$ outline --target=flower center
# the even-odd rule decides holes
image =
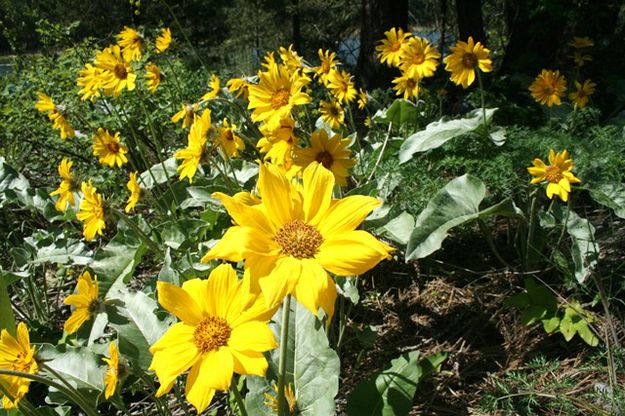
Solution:
[[[545,169],[545,177],[549,183],[558,183],[563,177],[561,170],[558,166],[547,166]]]
[[[323,151],[316,154],[315,160],[323,165],[326,169],[330,169],[334,161],[333,157],[331,153],[327,151]]]
[[[544,88],[544,94],[547,95],[552,95],[554,92],[554,88],[552,86],[548,85],[547,84]]]
[[[227,129],[225,133],[225,139],[229,141],[233,141],[234,140],[233,133],[231,129]]]
[[[399,42],[393,42],[390,47],[390,50],[394,52],[398,51],[400,49],[401,45],[401,43]]]
[[[199,351],[203,353],[218,349],[223,346],[227,345],[229,339],[232,331],[228,323],[225,319],[218,317],[210,316],[203,319],[197,326],[193,335],[195,344]]]
[[[112,141],[107,144],[107,146],[108,150],[112,153],[116,154],[119,152],[120,146],[116,141]]]
[[[276,233],[273,238],[281,247],[283,252],[298,259],[314,257],[323,241],[323,237],[315,227],[307,224],[300,220],[295,220],[285,224]]]
[[[471,69],[475,67],[478,62],[478,60],[475,54],[471,53],[465,53],[462,58],[462,64],[463,64],[465,68]]]
[[[88,312],[93,316],[98,310],[100,306],[100,301],[97,299],[93,299],[90,303],[87,309],[88,309]],[[100,212],[102,212],[101,209]]]
[[[29,359],[27,352],[21,351],[17,353],[17,357],[12,363],[11,368],[13,371],[17,371],[29,373],[32,365],[32,359]]]
[[[321,67],[321,71],[324,73],[328,73],[330,70],[330,66],[329,62],[325,61],[323,61]]]
[[[425,60],[425,56],[423,53],[419,52],[418,52],[414,55],[413,60],[413,64],[418,65],[422,64]]]
[[[114,69],[115,76],[119,79],[124,80],[126,79],[128,74],[126,69],[125,65],[121,64],[117,64]]]
[[[328,111],[331,116],[336,117],[339,115],[339,111],[336,106],[331,106]]]
[[[289,102],[290,95],[290,91],[286,89],[283,88],[276,91],[274,93],[271,99],[271,104],[273,109],[275,110],[287,105]]]
[[[407,78],[406,85],[407,89],[411,89],[409,90],[415,89],[415,88],[417,85],[416,81],[414,79],[410,78],[408,80]]]

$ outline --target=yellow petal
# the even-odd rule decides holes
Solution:
[[[185,395],[187,399],[196,409],[198,414],[201,414],[210,404],[215,393],[216,390],[206,385],[206,379],[201,376],[202,368],[205,364],[206,360],[200,360],[192,367],[187,378],[185,389]],[[211,370],[205,368],[204,372]]]
[[[251,351],[242,351],[230,350],[233,356],[234,372],[245,375],[256,375],[260,377],[264,377],[268,368],[268,364],[262,353]]]
[[[200,310],[205,312],[210,311],[209,307],[208,296],[209,296],[208,289],[208,281],[197,278],[183,282],[182,289],[191,296],[198,306]]]
[[[352,276],[359,275],[369,270],[383,260],[392,258],[389,254],[393,248],[384,244],[367,232],[359,230],[339,234],[330,239],[324,241],[315,257],[323,266],[327,270],[339,276]]]
[[[267,276],[259,279],[259,283],[266,302],[267,307],[272,307],[281,303],[284,297],[288,294],[293,294],[296,285],[301,273],[301,261],[290,257],[284,257],[279,259],[276,263],[275,269]]]
[[[278,347],[272,332],[266,324],[259,321],[250,321],[233,328],[230,338],[228,341],[228,347],[234,350],[241,351],[251,351],[264,352]]]
[[[320,306],[320,299],[326,294],[329,285],[334,285],[334,282],[329,278],[327,273],[317,260],[313,260],[307,259],[302,262],[302,270],[300,278],[295,289],[295,296],[300,303],[308,309],[316,316],[318,316],[318,310]]]
[[[222,264],[215,268],[210,274],[208,281],[208,293],[211,298],[206,301],[209,305],[208,314],[214,316],[218,316],[224,318],[228,317],[228,308],[239,286],[238,279],[236,273],[230,264]]]
[[[286,223],[294,219],[292,215],[292,208],[291,187],[286,177],[279,172],[277,168],[271,165],[261,164],[259,173],[258,186],[264,206],[266,207],[268,214],[274,224],[275,228],[279,228]]]
[[[305,222],[314,225],[319,223],[320,217],[324,215],[330,205],[332,197],[332,192],[335,181],[332,173],[317,162],[313,162],[303,171],[303,181],[304,189],[303,202],[304,218]]]
[[[221,390],[228,390],[231,383],[233,372],[233,357],[229,349],[230,348],[222,347],[215,351],[211,351],[204,354],[202,358],[202,362],[199,376],[202,380],[203,385],[210,388]]]
[[[190,295],[182,289],[167,282],[159,281],[157,284],[158,300],[161,306],[184,322],[191,325],[197,325],[202,319],[202,312],[200,308]]]
[[[68,334],[72,334],[78,331],[78,330],[84,323],[90,319],[91,315],[88,310],[89,309],[83,308],[78,308],[73,312],[64,325],[64,329]]]
[[[329,238],[333,235],[344,233],[356,229],[373,210],[383,203],[379,200],[370,196],[353,195],[333,202],[323,219],[318,226],[318,229],[325,238]]]

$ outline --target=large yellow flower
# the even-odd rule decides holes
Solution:
[[[327,85],[328,81],[328,77],[331,71],[337,67],[341,63],[336,59],[336,53],[328,50],[324,52],[322,49],[318,49],[318,54],[320,61],[320,66],[316,68],[316,72],[315,75],[323,85]]]
[[[236,157],[239,155],[239,151],[245,149],[245,144],[241,138],[236,134],[237,126],[233,124],[231,125],[225,117],[223,121],[223,126],[219,130],[219,135],[217,139],[219,147],[227,157]]]
[[[379,41],[380,43],[376,46],[377,56],[381,63],[385,63],[389,66],[399,66],[402,47],[407,43],[409,38],[412,36],[410,32],[404,32],[402,28],[397,29],[392,27],[389,31],[384,32],[385,38]]]
[[[96,55],[95,61],[95,65],[100,71],[101,86],[106,94],[116,97],[125,89],[132,91],[135,87],[136,76],[130,63],[122,57],[119,45],[111,45]]]
[[[81,100],[89,100],[93,101],[95,97],[99,97],[103,82],[101,69],[87,63],[84,69],[79,71],[79,76],[77,80],[77,85],[81,87],[78,93],[81,95]]]
[[[561,97],[565,96],[566,86],[566,82],[565,78],[558,70],[554,71],[543,69],[530,86],[529,89],[533,98],[541,104],[550,107],[561,104]]]
[[[28,329],[24,323],[20,322],[17,327],[17,338],[13,337],[5,328],[0,332],[0,369],[14,371],[18,371],[31,374],[37,373],[39,368],[35,358],[35,347],[31,347]],[[30,380],[25,378],[16,376],[0,375],[0,382],[4,388],[12,398],[4,396],[0,390],[0,396],[2,396],[2,407],[7,410],[16,408],[19,402],[29,390]]]
[[[340,103],[349,104],[356,98],[357,92],[354,86],[351,75],[346,71],[341,71],[337,69],[332,69],[328,77],[328,83],[327,87],[335,99]]]
[[[104,216],[104,208],[102,195],[96,192],[97,190],[92,184],[90,179],[88,183],[82,182],[81,186],[81,190],[83,194],[83,198],[80,203],[79,210],[76,216],[79,221],[83,222],[83,233],[87,241],[90,241],[94,239],[96,234],[102,236],[103,234],[102,230],[106,227]]]
[[[146,71],[145,75],[146,81],[146,85],[150,93],[154,94],[159,86],[162,78],[161,73],[159,69],[156,65],[152,63],[148,63],[145,67]]]
[[[191,126],[188,137],[188,144],[186,148],[178,151],[174,154],[174,158],[183,159],[183,162],[178,166],[177,170],[180,174],[179,179],[188,178],[191,183],[203,156],[206,150],[207,133],[211,126],[211,113],[209,109],[205,109],[201,117],[196,115],[193,123]]]
[[[99,127],[93,138],[93,154],[99,157],[99,162],[104,165],[111,167],[115,166],[119,167],[128,162],[126,155],[128,149],[126,145],[121,142],[119,137],[120,133],[117,131],[113,137],[108,130]]]
[[[348,170],[356,164],[355,160],[351,158],[351,151],[349,148],[350,140],[342,137],[339,133],[329,138],[326,130],[322,129],[315,132],[311,135],[311,148],[296,149],[295,154],[295,164],[302,169],[314,162],[318,162],[333,173],[335,181],[338,185],[343,186],[347,185],[346,179],[349,175]]]
[[[575,107],[584,108],[588,103],[590,95],[594,94],[596,86],[596,84],[590,80],[586,80],[582,83],[575,81],[574,83],[577,90],[569,94],[569,99],[573,102]]]
[[[379,200],[366,196],[351,196],[338,200],[332,200],[332,192],[335,182],[333,174],[319,163],[312,163],[303,171],[303,187],[296,187],[273,165],[261,164],[257,186],[262,200],[260,205],[248,206],[225,194],[215,192],[214,197],[220,199],[236,224],[228,229],[220,241],[202,258],[203,263],[218,258],[233,261],[245,261],[245,267],[250,273],[250,290],[255,293],[262,291],[268,306],[278,305],[288,293],[295,295],[298,301],[316,315],[320,306],[331,318],[337,294],[335,284],[329,276],[328,271],[340,276],[355,276],[365,272],[384,259],[389,259],[392,248],[379,241],[366,231],[356,229],[372,210],[381,204]]]
[[[321,100],[319,109],[321,117],[325,122],[329,124],[332,129],[338,129],[343,125],[344,121],[345,112],[341,106],[337,101],[333,100],[328,102]]]
[[[218,77],[214,74],[211,74],[211,77],[209,83],[210,91],[204,94],[201,98],[202,102],[204,100],[209,100],[216,97],[220,94],[221,90],[220,81]]]
[[[64,325],[64,330],[70,334],[77,332],[80,327],[87,321],[93,318],[96,313],[100,303],[98,299],[99,288],[96,275],[93,280],[88,270],[86,271],[78,278],[75,294],[70,295],[64,300],[64,304],[69,305],[73,305],[75,309]]]
[[[265,154],[264,160],[269,161],[273,164],[282,167],[287,170],[291,167],[293,160],[293,152],[299,141],[294,132],[295,127],[295,123],[292,118],[282,119],[279,126],[271,130],[266,126],[261,126],[260,130],[263,136],[257,143],[260,152]]]
[[[103,358],[107,365],[107,369],[105,375],[104,381],[105,389],[105,398],[108,399],[114,394],[118,383],[119,365],[119,354],[118,350],[117,345],[113,340],[109,345],[109,358]]]
[[[550,165],[546,165],[541,159],[536,158],[533,162],[534,166],[527,168],[528,172],[535,177],[531,181],[532,184],[543,182],[548,182],[546,190],[547,196],[551,199],[555,195],[559,196],[561,200],[566,202],[568,199],[568,194],[571,190],[570,183],[579,183],[582,181],[573,175],[572,171],[573,167],[573,162],[569,157],[569,153],[565,150],[556,154],[552,148],[549,154],[549,161]]]
[[[73,205],[75,201],[73,193],[74,189],[73,175],[71,173],[73,162],[66,158],[64,158],[58,166],[58,173],[62,180],[57,189],[49,194],[52,196],[59,195],[59,197],[55,203],[55,208],[61,212],[65,212],[67,208],[68,204]]]
[[[176,378],[188,370],[185,395],[200,414],[208,407],[216,390],[228,390],[231,384],[233,373],[264,376],[268,365],[263,353],[277,347],[273,334],[266,324],[276,310],[266,308],[263,296],[250,296],[243,281],[238,281],[235,271],[229,264],[223,264],[214,269],[207,280],[194,279],[186,281],[181,288],[165,282],[157,282],[158,300],[162,307],[179,318],[180,322],[175,324],[150,348],[153,358],[150,368],[155,372],[161,385],[157,392],[159,397],[171,390]]]
[[[141,59],[142,55],[142,50],[144,46],[143,39],[139,33],[135,30],[126,26],[117,36],[118,44],[122,49],[122,53],[125,61],[129,62]]]
[[[425,38],[417,37],[411,37],[401,50],[400,61],[399,65],[403,73],[411,77],[417,77],[421,79],[428,77],[433,76],[439,63],[440,54],[437,50],[435,46],[431,45]]]
[[[486,48],[479,42],[475,43],[471,35],[467,42],[459,41],[451,49],[452,53],[443,60],[446,65],[445,70],[451,72],[451,81],[466,88],[474,82],[476,77],[476,70],[480,70],[484,72],[492,72],[492,62],[490,58],[490,50]]]
[[[156,52],[160,54],[169,48],[172,41],[172,37],[171,32],[169,28],[163,28],[160,35],[156,38],[155,42],[156,48]]]
[[[137,180],[137,172],[131,172],[129,180],[127,183],[127,188],[130,192],[130,195],[127,201],[127,204],[125,208],[125,212],[128,213],[132,210],[134,210],[134,208],[138,202],[141,194],[141,188]]]
[[[420,81],[418,77],[412,77],[402,74],[402,76],[393,79],[392,83],[397,85],[394,85],[392,89],[396,91],[396,95],[401,96],[402,94],[404,99],[408,100],[419,97],[420,87]]]
[[[53,122],[53,129],[59,130],[61,139],[72,138],[75,136],[75,132],[65,117],[63,111],[56,106],[52,99],[52,98],[41,92],[38,92],[38,100],[35,105],[35,108],[40,112],[47,112],[49,120]]]
[[[198,102],[193,104],[188,104],[182,106],[181,110],[172,116],[171,121],[176,124],[178,121],[183,120],[182,124],[182,128],[184,129],[191,125],[194,119],[195,115],[199,110],[199,106]]]
[[[299,71],[290,75],[286,66],[273,64],[264,72],[259,72],[259,85],[249,85],[249,103],[248,108],[253,109],[252,118],[253,122],[262,122],[268,125],[272,129],[278,127],[282,119],[291,118],[291,112],[294,106],[306,104],[310,102],[311,98],[303,89],[311,80],[307,77],[299,74]]]

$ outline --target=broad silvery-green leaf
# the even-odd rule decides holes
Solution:
[[[394,218],[382,227],[377,230],[378,234],[406,246],[411,233],[415,226],[415,220],[413,216],[404,211],[398,216]]]
[[[143,189],[152,189],[157,184],[161,184],[167,182],[167,175],[171,178],[177,178],[177,170],[178,164],[176,159],[172,157],[160,163],[155,164],[149,169],[143,172],[139,176],[138,181]]]
[[[404,124],[413,123],[417,120],[417,107],[413,102],[403,99],[396,99],[386,110],[380,111],[374,115],[373,119],[376,122],[387,124],[391,123],[395,126],[399,127]]]
[[[613,210],[615,215],[621,218],[625,218],[625,184],[619,183],[613,183],[609,184],[605,184],[592,187],[590,194],[593,199],[597,202]]]
[[[513,216],[521,214],[519,210],[509,198],[486,209],[480,210],[479,206],[485,196],[486,190],[485,185],[477,178],[467,174],[452,180],[432,198],[426,207],[417,218],[414,229],[410,235],[406,250],[406,260],[413,260],[425,257],[429,255],[440,248],[443,241],[448,235],[449,229],[470,221],[486,218],[493,215]]]
[[[425,129],[414,134],[407,138],[402,145],[399,152],[400,163],[404,163],[411,159],[414,154],[418,152],[422,152],[439,147],[455,137],[472,132],[483,126],[483,116],[482,109],[476,109],[468,113],[465,118],[450,120],[446,120],[442,119],[428,124]],[[497,108],[486,109],[486,122],[490,123],[493,115]],[[497,132],[496,141],[502,141],[501,134]]]
[[[573,260],[575,267],[575,277],[579,283],[583,283],[596,266],[599,253],[599,245],[595,242],[594,233],[595,229],[593,225],[587,220],[578,216],[575,212],[571,211],[568,214],[568,218],[566,226],[566,230],[573,240],[571,249]]]

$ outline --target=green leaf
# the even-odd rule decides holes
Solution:
[[[621,183],[612,183],[610,184],[604,184],[593,187],[590,191],[591,197],[597,202],[613,210],[616,216],[625,219],[625,184]]]
[[[400,215],[391,220],[385,225],[377,230],[377,234],[390,239],[401,244],[406,245],[408,242],[411,233],[415,226],[415,218],[404,210]]]
[[[442,243],[452,228],[470,221],[486,218],[493,215],[501,215],[510,216],[521,215],[518,209],[511,200],[507,199],[495,205],[483,210],[479,210],[479,205],[485,196],[486,189],[484,184],[477,178],[467,174],[452,180],[430,200],[428,204],[418,217],[408,240],[406,251],[406,261],[413,260],[425,257],[441,248]]]
[[[428,124],[425,129],[414,134],[406,139],[400,148],[399,155],[400,164],[409,161],[416,152],[423,152],[440,147],[448,141],[456,137],[475,131],[483,125],[483,120],[482,109],[476,109],[467,114],[467,117],[453,120],[446,120],[442,119]],[[489,123],[497,109],[486,109],[486,122]],[[498,135],[497,139],[502,139]]]
[[[373,118],[375,122],[387,124],[391,123],[395,126],[399,127],[405,124],[414,123],[417,119],[417,107],[413,102],[403,99],[397,99],[384,111],[378,112]]]
[[[354,304],[359,304],[360,296],[354,277],[350,277],[337,276],[335,279],[337,286],[338,292],[342,295],[346,297]]]
[[[145,189],[152,189],[157,184],[161,184],[167,182],[167,174],[171,178],[177,177],[177,169],[178,165],[176,159],[172,157],[164,161],[163,164],[159,163],[155,164],[149,169],[141,173],[138,180],[141,186]]]
[[[0,330],[5,329],[11,334],[15,335],[16,325],[11,303],[7,288],[8,286],[4,279],[4,275],[0,281]]]
[[[595,242],[594,233],[595,229],[593,225],[587,220],[578,216],[575,212],[570,210],[566,226],[566,229],[573,241],[571,249],[573,260],[575,267],[575,277],[579,283],[583,283],[587,278],[595,267],[596,267],[600,249],[598,244]]]
[[[543,325],[544,330],[548,333],[552,333],[558,329],[560,325],[560,318],[556,316],[555,316],[548,319],[544,319],[541,321]]]

